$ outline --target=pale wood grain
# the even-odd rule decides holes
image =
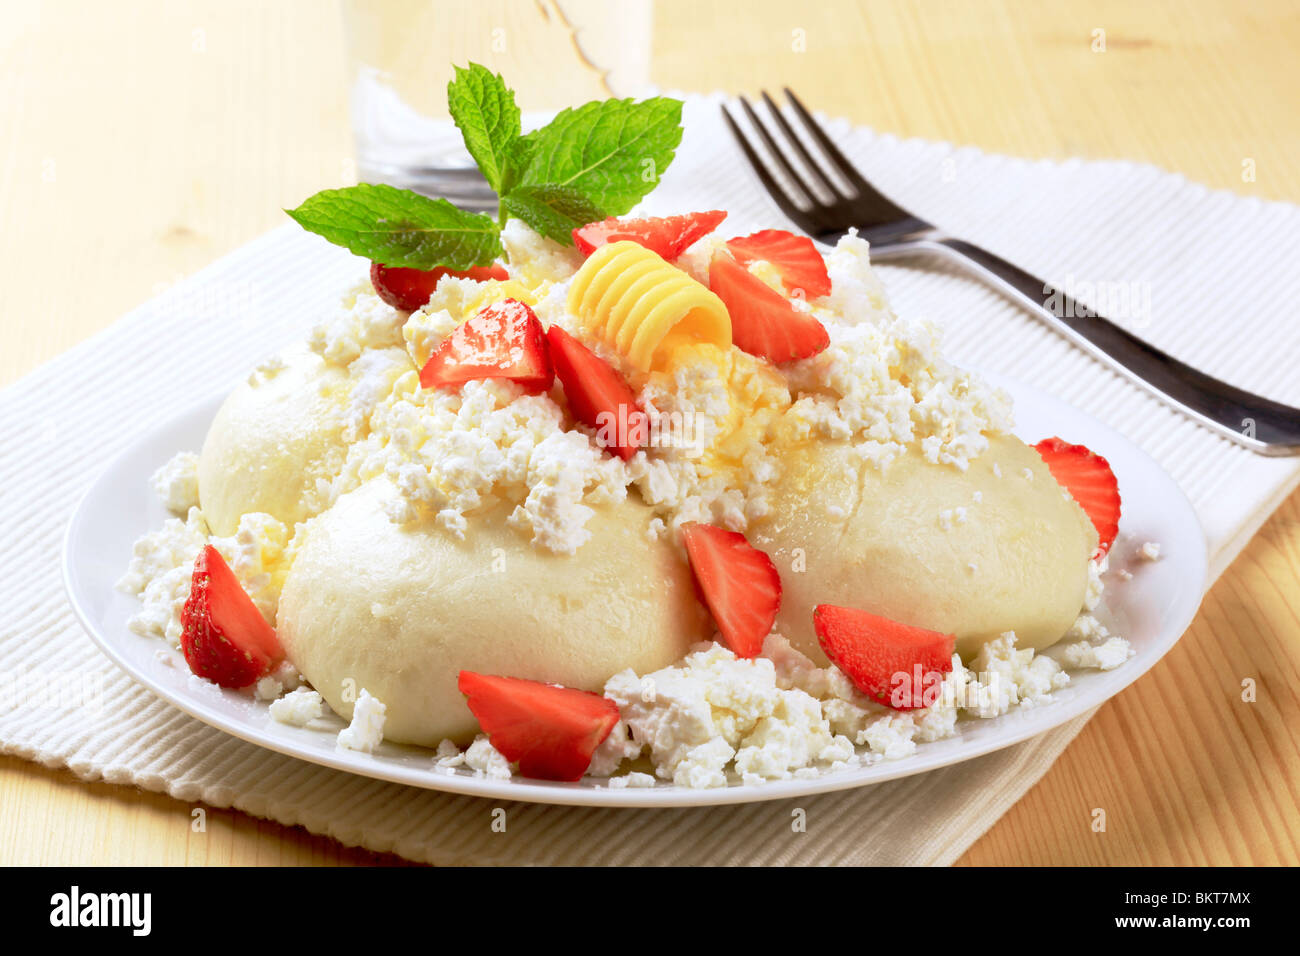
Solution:
[[[340,17],[334,5],[316,0],[114,4],[4,0],[0,5],[0,255],[6,288],[0,385],[81,341],[157,291],[284,220],[280,208],[353,178]],[[657,7],[652,78],[664,88],[751,90],[789,84],[820,109],[904,136],[933,137],[1030,157],[1113,157],[1145,161],[1244,195],[1300,201],[1300,88],[1289,80],[1300,39],[1300,10],[1287,2],[1104,3],[1032,2],[810,3],[666,0]],[[1038,785],[965,855],[961,863],[1300,863],[1300,616],[1300,494],[1292,497],[1211,591],[1193,628],[1165,660],[1103,709]],[[235,812],[208,809],[206,833],[193,832],[191,805],[0,757],[0,863],[334,864],[395,861]],[[1257,702],[1242,703],[1240,681],[1258,681]],[[1105,834],[1090,829],[1095,808],[1107,810]],[[1106,53],[1091,50],[1096,28],[1106,30]],[[1244,159],[1255,160],[1257,180],[1242,180]]]

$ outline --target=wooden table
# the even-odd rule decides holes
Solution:
[[[346,183],[352,170],[340,15],[323,0],[98,3],[3,0],[0,27],[0,254],[7,292],[0,384],[8,383],[214,258],[284,221],[281,210],[320,188]],[[664,88],[750,90],[787,83],[821,108],[882,130],[1034,157],[1119,157],[1151,162],[1210,185],[1264,198],[1300,201],[1300,91],[1290,78],[1300,38],[1300,12],[1284,1],[1108,2],[849,3],[666,0],[656,10],[652,79]],[[1042,781],[962,858],[966,864],[1295,864],[1300,861],[1300,506],[1297,493],[1272,519],[1210,593],[1192,629],[1158,666],[1102,709]],[[210,811],[207,834],[190,833],[190,807],[162,796],[94,783],[11,758],[0,758],[0,863],[356,863],[396,861],[231,811]],[[1090,832],[1090,809],[1107,807],[1107,833]],[[1258,702],[1240,702],[1242,678],[1259,680]],[[1254,160],[1255,180],[1243,180],[1243,161]]]

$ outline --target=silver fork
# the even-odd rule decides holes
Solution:
[[[1021,269],[974,244],[949,235],[889,200],[860,175],[789,88],[783,91],[812,143],[797,134],[768,93],[761,93],[771,119],[766,124],[743,96],[738,101],[772,162],[765,162],[724,104],[722,114],[754,170],[777,204],[794,223],[819,241],[834,242],[852,226],[870,243],[873,261],[934,254],[953,260],[1022,306],[1100,360],[1107,363],[1158,398],[1233,441],[1265,456],[1300,455],[1300,410],[1234,387],[1199,371],[1147,343]],[[827,171],[836,170],[850,188],[842,188]],[[779,184],[774,168],[796,189],[791,190]],[[775,130],[788,145],[781,149]]]

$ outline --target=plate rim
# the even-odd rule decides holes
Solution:
[[[87,506],[107,476],[153,441],[159,432],[209,406],[217,406],[227,392],[212,394],[188,406],[128,444],[103,466],[79,497],[64,530],[61,548],[61,574],[66,595],[77,620],[98,648],[129,677],[189,716],[246,742],[303,761],[360,776],[436,791],[514,802],[617,808],[658,808],[732,805],[818,795],[882,783],[961,763],[1010,747],[1058,728],[1119,695],[1163,659],[1186,632],[1201,607],[1208,581],[1208,552],[1204,530],[1182,488],[1148,453],[1121,433],[1055,395],[1005,375],[972,368],[967,369],[998,389],[1011,384],[1016,392],[1035,393],[1067,407],[1118,443],[1145,459],[1176,491],[1175,507],[1191,518],[1201,545],[1190,558],[1194,561],[1200,593],[1172,626],[1165,625],[1171,636],[1146,660],[1136,658],[1111,671],[1116,686],[1100,699],[1054,701],[1049,705],[1055,718],[1046,726],[1010,727],[1003,736],[967,745],[959,756],[941,752],[927,759],[924,748],[907,758],[837,771],[827,771],[809,780],[772,780],[759,785],[738,785],[705,789],[684,788],[662,781],[652,788],[612,788],[605,784],[587,784],[452,775],[433,771],[433,750],[428,771],[383,760],[384,755],[325,749],[315,751],[297,744],[288,732],[283,739],[208,706],[202,700],[173,691],[128,660],[95,622],[82,602],[73,550],[89,517]],[[132,634],[141,640],[159,640]]]

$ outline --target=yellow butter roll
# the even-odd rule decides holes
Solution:
[[[662,364],[679,344],[706,342],[724,348],[731,346],[731,322],[725,306],[715,293],[647,248],[630,241],[619,241],[598,248],[587,260],[571,281],[567,304],[568,311],[580,319],[587,329],[626,356],[635,366],[645,371]]]

